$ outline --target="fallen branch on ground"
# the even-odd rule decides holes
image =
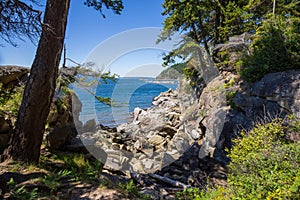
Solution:
[[[192,186],[188,185],[185,184],[178,181],[176,181],[167,177],[165,177],[155,174],[149,173],[148,175],[153,178],[161,181],[171,185],[175,187],[184,188],[184,189],[187,188],[192,188]]]

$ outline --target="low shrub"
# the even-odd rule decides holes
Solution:
[[[228,189],[236,199],[300,199],[300,184],[299,180],[300,170],[300,143],[288,141],[284,139],[284,127],[281,120],[277,120],[265,125],[260,125],[256,127],[251,131],[247,133],[242,133],[241,137],[234,140],[235,145],[231,150],[228,155],[231,160],[229,167],[228,184],[230,189]]]
[[[300,20],[297,18],[284,18],[278,16],[278,17],[267,20],[258,29],[255,34],[254,39],[251,45],[251,55],[246,57],[243,61],[243,65],[240,72],[241,76],[247,80],[251,82],[257,81],[262,78],[265,74],[273,72],[277,72],[292,69],[300,69],[300,53],[299,55],[300,47]]]
[[[299,120],[295,117],[288,117],[291,125],[283,126],[282,120],[278,119],[263,125],[258,125],[249,132],[242,132],[240,136],[233,141],[234,145],[232,149],[228,150],[228,156],[231,160],[229,166],[228,183],[226,188],[219,187],[215,188],[209,188],[205,191],[196,189],[188,189],[181,193],[177,194],[177,199],[205,199],[209,200],[232,199],[265,199],[269,200],[274,199],[300,199],[300,142],[295,142],[286,139],[285,134],[291,127],[295,127],[295,123],[299,124]],[[300,133],[297,128],[298,134]]]
[[[1,83],[0,85],[0,114],[4,115],[8,115],[10,117],[17,117],[18,111],[21,104],[22,97],[24,89],[24,87],[16,87],[12,89],[8,89],[2,88]]]

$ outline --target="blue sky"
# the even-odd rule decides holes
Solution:
[[[69,14],[66,38],[67,52],[67,57],[68,57],[80,63],[86,62],[86,60],[92,52],[108,40],[113,39],[115,35],[129,30],[150,27],[162,28],[164,17],[160,15],[163,10],[162,6],[163,0],[124,0],[124,9],[121,15],[115,15],[109,10],[103,10],[107,18],[103,18],[97,11],[87,7],[83,4],[84,0],[72,0]],[[110,63],[112,71],[124,75],[133,69],[148,66],[154,66],[153,69],[158,70],[161,60],[162,51],[156,48],[152,49],[146,48],[147,49],[130,50],[125,54],[119,55],[119,57]],[[31,42],[17,41],[19,46],[15,48],[5,44],[5,47],[0,47],[0,65],[5,65],[10,64],[26,66],[30,67],[34,57],[36,48]],[[109,51],[113,51],[116,48],[126,45],[121,40],[120,42],[111,47]],[[136,40],[144,40],[147,36],[147,34],[136,38]],[[107,49],[97,50],[99,55],[109,50]],[[107,65],[100,62],[96,65]],[[150,76],[154,76],[153,72]],[[144,71],[139,69],[138,71]]]

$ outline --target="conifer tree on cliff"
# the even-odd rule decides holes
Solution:
[[[31,67],[29,78],[25,87],[21,106],[19,110],[18,116],[15,129],[9,146],[4,153],[4,158],[7,158],[27,162],[33,162],[37,163],[39,161],[40,151],[46,120],[49,112],[52,99],[56,85],[56,81],[58,74],[58,70],[65,36],[70,0],[47,0],[40,38],[33,63]],[[121,0],[86,0],[84,3],[88,6],[100,11],[102,15],[102,5],[106,6],[107,9],[111,9],[117,14],[119,14],[123,7]],[[12,3],[13,6],[23,5],[27,4],[17,0],[12,1],[0,1],[2,7],[8,6],[7,2]],[[17,34],[20,33],[13,30],[7,30]],[[3,30],[1,30],[1,36],[3,39]],[[12,35],[4,35],[8,38]],[[23,34],[24,37],[29,35]]]

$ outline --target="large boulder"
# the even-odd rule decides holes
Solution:
[[[199,157],[203,158],[210,155],[225,163],[228,161],[223,150],[227,147],[231,147],[233,138],[237,136],[241,130],[249,130],[254,124],[258,122],[262,123],[267,122],[277,117],[283,117],[290,113],[300,117],[300,70],[291,70],[289,71],[267,74],[259,81],[251,85],[248,85],[246,89],[242,87],[239,82],[229,88],[225,87],[226,83],[225,81],[228,77],[219,76],[211,81],[203,91],[200,97],[200,108],[198,111],[200,120],[199,121],[204,134],[203,143],[199,152]],[[236,95],[231,99],[233,105],[229,106],[229,98],[228,94],[232,92]],[[231,74],[231,80],[236,78]]]
[[[254,84],[252,90],[253,95],[267,100],[268,101],[277,103],[281,107],[291,113],[293,113],[299,117],[300,117],[300,70],[291,70],[289,71],[273,73],[268,74],[259,81]]]
[[[83,128],[83,132],[95,132],[96,130],[96,123],[95,119],[91,119],[86,122],[84,124],[82,130]]]
[[[10,139],[12,134],[13,128],[12,128],[10,120],[7,119],[6,120],[4,116],[0,116],[0,154],[2,153],[4,149],[8,146],[9,142]]]
[[[65,127],[56,128],[49,132],[46,137],[47,144],[50,149],[52,149],[57,150],[62,148],[71,140],[72,132],[71,128],[68,126],[63,126]]]
[[[253,121],[257,121],[265,119],[274,116],[278,115],[279,116],[284,113],[286,114],[285,109],[284,109],[275,101],[270,101],[260,97],[256,96],[249,95],[238,92],[233,100],[234,103],[236,107],[240,108],[246,116],[248,118]]]
[[[82,124],[79,118],[79,114],[81,110],[81,106],[82,106],[80,101],[76,95],[72,93],[66,94],[60,97],[55,97],[52,102],[49,115],[48,114],[47,122],[46,137],[47,143],[50,149],[60,149],[69,143],[70,143],[71,139],[76,137],[78,133],[82,131]]]
[[[0,69],[0,83],[2,83],[4,88],[11,88],[17,85],[20,85],[25,83],[29,75],[29,73],[30,69],[25,67],[17,66],[1,66]]]
[[[5,119],[5,118],[4,116],[0,116],[0,133],[5,133],[10,132],[11,128],[12,130],[9,120]]]

